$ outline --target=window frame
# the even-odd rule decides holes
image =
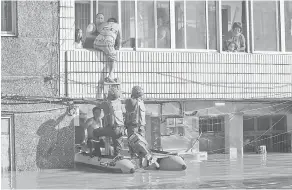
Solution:
[[[176,44],[175,19],[175,4],[176,0],[168,0],[170,8],[169,13],[170,11],[170,28],[171,44],[170,48],[140,48],[137,46],[138,38],[137,39],[138,33],[137,27],[135,27],[135,47],[120,47],[121,50],[126,51],[143,51],[141,52],[149,51],[172,52],[184,52],[213,53],[219,53],[228,54],[228,52],[224,51],[222,47],[223,43],[222,34],[222,0],[220,0],[215,2],[216,8],[216,28],[217,26],[216,38],[217,40],[216,49],[209,49],[209,35],[206,35],[206,49],[187,49],[186,42],[186,35],[187,31],[184,30],[184,49],[176,49]],[[257,54],[292,54],[292,52],[286,51],[285,30],[285,0],[275,0],[278,4],[277,13],[277,22],[279,22],[277,32],[278,37],[279,51],[255,51],[254,34],[254,22],[253,5],[255,0],[241,0],[241,2],[245,2],[246,28],[246,52],[235,52],[231,54],[244,54],[248,53]],[[98,13],[98,5],[100,0],[89,0],[90,4],[90,22],[93,23],[95,15],[93,15],[95,9]],[[157,46],[157,0],[153,0],[154,7],[155,27],[155,46]],[[206,33],[209,34],[208,20],[209,22],[208,8],[208,4],[210,0],[204,0],[206,12],[205,13],[206,29]],[[139,25],[137,20],[138,14],[138,0],[131,0],[134,2],[135,10],[135,26]],[[118,21],[120,25],[122,20],[121,3],[122,0],[116,0],[118,4],[118,14],[119,16]],[[184,26],[186,26],[186,2],[189,0],[181,0],[184,4]],[[94,1],[96,3],[94,8]],[[80,1],[76,0],[75,3]],[[122,36],[122,31],[120,31]]]
[[[12,20],[12,31],[1,31],[1,36],[4,37],[13,37],[17,36],[17,1],[10,1],[11,3],[12,14],[11,12],[12,17],[11,22]]]
[[[10,147],[9,147],[11,151],[10,152],[10,159],[11,167],[11,171],[16,171],[15,153],[15,128],[14,115],[12,114],[5,114],[1,116],[1,120],[4,119],[9,119],[9,139]],[[11,183],[12,185],[14,184],[12,183]],[[12,180],[11,182],[13,182]],[[1,134],[2,136],[2,133]]]
[[[285,36],[285,14],[284,9],[285,11],[285,5],[284,7],[285,0],[273,0],[273,1],[278,3],[277,12],[277,21],[281,23],[278,23],[278,25],[277,33],[278,37],[279,49],[278,51],[264,51],[260,50],[260,51],[255,50],[254,43],[254,25],[253,20],[254,16],[253,11],[253,5],[255,0],[251,0],[249,1],[250,5],[249,8],[250,12],[249,17],[250,15],[250,19],[249,19],[251,30],[250,29],[251,43],[251,53],[258,54],[292,54],[292,52],[288,52],[287,53],[285,43],[286,45]]]
[[[200,132],[205,133],[222,133],[224,132],[224,128],[225,120],[224,116],[220,115],[214,115],[210,116],[200,116],[199,119],[199,128]],[[213,130],[215,129],[214,125],[216,124],[220,124],[220,129],[219,131],[217,127],[217,130]],[[208,129],[209,122],[211,122],[212,126],[212,130],[210,132]],[[206,125],[207,125],[206,129],[204,130],[203,131],[203,126]],[[214,120],[217,120],[217,122],[214,122]]]
[[[246,20],[246,24],[247,30],[245,38],[246,44],[246,52],[232,52],[232,54],[242,54],[253,53],[251,50],[252,45],[251,45],[253,38],[251,38],[251,32],[250,28],[252,28],[251,23],[251,18],[250,14],[252,13],[250,5],[251,4],[250,0],[242,0],[239,2],[245,2],[245,8]],[[218,26],[216,26],[220,29],[216,30],[219,32],[218,44],[220,45],[218,51],[220,53],[226,54],[230,54],[229,52],[225,51],[223,51],[222,44],[223,46],[223,42],[222,35],[223,35],[222,28],[222,0],[219,0],[218,3],[219,10],[218,11],[218,15],[216,15],[217,19],[219,19],[218,22]],[[205,0],[208,1],[210,0]]]
[[[169,0],[170,6],[170,23],[171,43],[171,47],[169,48],[142,48],[136,47],[134,48],[138,51],[158,51],[156,50],[163,52],[192,52],[211,53],[215,53],[220,52],[220,49],[221,45],[218,40],[218,37],[220,33],[220,32],[217,28],[216,37],[217,41],[216,45],[216,49],[209,49],[209,41],[208,14],[208,2],[211,0],[205,0],[205,10],[206,34],[207,32],[206,39],[206,49],[187,49],[186,39],[187,35],[186,36],[187,31],[185,29],[184,32],[184,45],[185,49],[181,48],[182,49],[176,49],[176,43],[175,22],[175,1],[177,0]],[[154,4],[155,29],[155,38],[156,40],[157,38],[157,1],[160,1],[158,0],[153,0]],[[220,6],[219,6],[221,1],[215,1],[216,5],[216,27],[221,29],[220,24],[220,20],[217,16],[219,11],[220,11]],[[183,0],[184,4],[184,26],[186,26],[186,8],[185,3],[186,5],[187,0]],[[136,27],[137,25],[137,4],[137,0],[135,0],[135,17]],[[137,29],[135,29],[136,33],[135,44],[137,44]],[[155,47],[157,42],[155,39],[155,41]],[[124,50],[124,47],[120,49]],[[120,1],[122,0],[117,0]]]

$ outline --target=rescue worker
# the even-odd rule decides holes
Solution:
[[[104,127],[102,128],[98,128],[93,130],[93,135],[95,138],[104,137],[102,136],[110,137],[112,138],[114,149],[114,156],[120,156],[120,153],[122,149],[122,138],[124,131],[124,130],[123,107],[120,98],[120,93],[118,89],[113,87],[109,89],[108,93],[107,100],[101,103],[99,106],[104,112]]]
[[[147,166],[153,158],[152,157],[151,152],[149,149],[148,144],[145,138],[146,113],[144,102],[142,98],[144,93],[143,94],[143,89],[139,86],[134,86],[132,89],[131,98],[127,99],[125,102],[126,115],[125,118],[125,123],[127,130],[129,145],[129,146],[131,157],[134,157],[136,153],[140,159],[140,166]],[[154,161],[157,168],[159,167],[158,162]],[[144,161],[144,165],[143,162],[143,158],[145,158]]]
[[[93,134],[93,132],[95,129],[102,128],[101,114],[101,110],[99,107],[95,107],[92,109],[93,117],[88,119],[86,122],[87,138],[87,145],[90,150],[90,154],[94,156],[101,156],[100,146],[104,146],[104,141],[101,139],[100,141],[99,139],[94,137]],[[93,148],[93,152],[92,150]]]
[[[144,137],[145,139],[145,130],[146,120],[145,115],[146,117],[146,111],[143,99],[142,99],[144,92],[143,94],[143,89],[139,86],[134,86],[132,89],[131,98],[127,99],[125,102],[126,115],[125,120],[125,124],[127,129],[127,133],[129,137],[131,135],[135,132],[138,133]]]

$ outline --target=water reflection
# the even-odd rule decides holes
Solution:
[[[114,174],[99,172],[93,169],[84,168],[80,168],[56,170],[44,170],[36,172],[20,172],[9,174],[8,173],[2,174],[2,188],[24,188],[35,189],[44,188],[48,189],[53,188],[63,189],[72,188],[76,189],[117,188],[139,189],[144,188],[165,188],[172,189],[187,188],[191,189],[202,188],[210,188],[214,189],[225,188],[231,189],[236,188],[285,188],[292,189],[292,154],[277,154],[261,155],[257,154],[251,155],[244,155],[244,157],[230,160],[228,155],[209,155],[208,161],[196,162],[192,160],[186,160],[188,168],[184,171],[175,172],[165,171],[148,171],[140,170],[133,174]]]

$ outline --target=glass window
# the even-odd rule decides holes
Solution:
[[[278,116],[273,116],[272,119],[273,130],[284,130],[286,129],[286,125],[287,119],[286,121],[286,116],[282,115],[276,115]]]
[[[10,119],[8,118],[1,118],[1,134],[8,135],[10,134]]]
[[[258,118],[258,130],[268,130],[270,127],[270,117],[266,116],[262,116]]]
[[[209,49],[213,49],[213,50],[217,49],[217,30],[216,13],[216,1],[208,1],[208,28],[209,32],[208,36],[209,44]]]
[[[103,13],[105,20],[106,21],[110,18],[116,18],[114,19],[119,20],[118,15],[118,1],[98,1],[98,13]]]
[[[138,25],[137,28],[138,32],[137,41],[137,46],[140,48],[154,48],[155,46],[155,30],[154,9],[154,2],[152,1],[137,1],[137,10],[138,8],[137,14],[138,16],[137,21]]]
[[[211,119],[207,119],[207,131],[213,131],[213,118],[209,118]]]
[[[243,131],[252,131],[256,130],[254,128],[254,116],[244,116],[243,119]]]
[[[207,119],[205,118],[200,118],[199,121],[200,132],[205,133],[203,132],[207,132],[207,127],[208,127],[207,123]]]
[[[186,1],[186,33],[187,41],[186,46],[187,44],[187,49],[206,49],[206,13],[205,4],[207,4],[203,1]]]
[[[224,117],[220,117],[222,116],[218,117],[201,117],[199,120],[200,131],[205,132],[218,132],[222,131],[222,129],[224,125]]]
[[[286,51],[288,52],[292,52],[292,1],[285,1],[284,5],[285,19],[285,41]]]
[[[224,51],[235,52],[245,52],[246,50],[246,36],[247,32],[246,27],[246,20],[245,1],[222,1],[222,8],[221,6],[222,14],[222,35],[223,49]]]
[[[133,1],[121,1],[121,21],[122,39],[121,46],[127,48],[134,47],[135,39],[135,2]]]
[[[184,16],[184,1],[176,1],[175,4],[175,26],[176,44],[176,48],[179,49],[184,49],[185,45],[184,35],[185,33]]]
[[[85,37],[86,33],[87,32],[85,32],[88,25],[89,24],[90,24],[91,17],[90,10],[90,1],[86,1],[82,2],[76,2],[75,5],[75,29],[79,28],[80,29],[83,31],[83,37]]]
[[[208,1],[206,4],[206,1],[184,1],[175,1],[175,23],[176,49],[217,49],[217,38],[216,5],[216,1]],[[208,6],[207,9],[207,14],[206,11],[206,5]],[[186,13],[183,11],[186,10]]]
[[[16,2],[14,1],[1,1],[1,34],[5,35],[6,34],[10,34],[15,35],[16,33]]]
[[[170,5],[168,1],[157,1],[157,48],[170,48],[171,46],[170,24],[170,12],[169,14],[170,9]]]
[[[12,2],[10,1],[1,1],[1,31],[12,31]]]
[[[254,50],[257,51],[279,51],[280,48],[279,33],[280,30],[279,21],[278,1],[254,1],[253,4],[253,24],[254,32],[253,36],[254,42]]]
[[[2,172],[5,171],[11,171],[11,151],[11,143],[10,136],[11,138],[10,129],[11,125],[10,120],[11,122],[10,118],[1,118],[1,168]]]

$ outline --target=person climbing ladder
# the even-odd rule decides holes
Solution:
[[[94,42],[94,49],[100,50],[104,52],[106,55],[109,61],[108,68],[109,66],[109,72],[108,77],[105,78],[105,82],[115,83],[118,82],[114,80],[114,73],[116,65],[117,59],[117,54],[116,50],[118,50],[120,46],[120,27],[115,18],[111,18],[106,22],[102,23],[98,28],[99,33]]]

